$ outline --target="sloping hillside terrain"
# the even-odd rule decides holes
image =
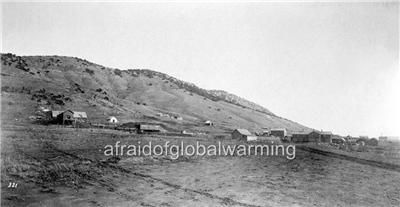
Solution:
[[[147,70],[121,70],[108,68],[77,58],[53,56],[42,56],[22,57],[4,53],[1,57],[1,199],[0,206],[200,206],[307,206],[311,204],[318,206],[400,206],[399,169],[377,164],[367,164],[360,159],[356,162],[350,157],[311,149],[315,144],[298,146],[293,161],[282,153],[249,156],[190,156],[187,152],[174,159],[167,154],[151,155],[140,154],[132,156],[121,152],[111,157],[105,154],[105,146],[118,143],[138,146],[153,143],[153,146],[167,144],[176,145],[180,143],[194,146],[196,142],[208,146],[245,144],[239,140],[219,139],[234,128],[246,128],[255,133],[263,128],[284,127],[291,131],[310,130],[306,127],[278,116],[260,106],[224,91],[210,91],[158,72]],[[177,132],[183,130],[208,133],[207,137],[170,134],[139,134],[109,129],[80,128],[60,127],[56,125],[43,125],[35,119],[43,115],[44,109],[86,111],[91,123],[105,123],[108,116],[115,116],[122,123],[145,121],[162,124],[168,131]],[[212,120],[215,126],[204,126],[204,120]],[[390,154],[398,151],[398,147],[392,146]],[[384,148],[377,153],[369,156],[381,156]],[[273,144],[266,140],[262,144]]]
[[[150,70],[129,69],[123,70],[105,67],[79,58],[60,56],[18,56],[11,54],[1,54],[1,84],[2,106],[2,121],[11,122],[20,122],[27,121],[28,117],[40,113],[39,109],[62,110],[69,109],[79,111],[87,111],[90,122],[97,123],[105,122],[107,116],[116,116],[120,122],[151,121],[164,124],[168,129],[177,131],[184,130],[226,132],[236,128],[248,128],[254,132],[266,128],[283,127],[295,132],[309,129],[297,123],[280,117],[274,114],[267,109],[237,96],[224,91],[202,89],[191,83],[179,80],[166,74]],[[205,128],[203,122],[210,119],[215,125],[211,127]]]

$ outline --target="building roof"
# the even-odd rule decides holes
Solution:
[[[54,119],[55,118],[60,114],[64,112],[65,111],[51,111],[51,115]]]
[[[87,116],[86,112],[79,112],[70,110],[66,110],[64,111],[51,111],[51,114],[52,118],[56,118],[61,114],[67,112],[71,112],[73,114],[73,118],[87,118]]]
[[[315,130],[309,133],[311,133],[315,132],[316,133],[323,135],[332,135],[333,133],[329,131],[321,131]]]
[[[292,133],[292,135],[307,135],[311,133],[309,132],[296,132]]]
[[[143,130],[150,130],[159,131],[163,131],[163,129],[160,125],[144,124],[140,124],[140,129]]]
[[[271,131],[286,131],[286,129],[284,128],[275,128],[273,129],[269,130]]]
[[[332,137],[332,140],[336,139],[334,140],[338,139],[344,141],[346,141],[346,139],[342,137]]]
[[[237,129],[234,131],[238,131],[240,134],[244,135],[251,136],[251,133],[246,129]]]
[[[73,118],[87,118],[87,116],[86,112],[81,112],[73,111]]]
[[[116,117],[112,116],[109,117],[105,120],[110,123],[117,123],[118,121],[118,119]]]

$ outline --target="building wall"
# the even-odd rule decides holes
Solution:
[[[234,139],[243,140],[241,139],[247,140],[247,136],[245,135],[243,135],[236,130],[235,129],[232,133],[232,139]]]
[[[388,137],[381,136],[380,138],[379,136],[379,141],[388,141]]]
[[[320,142],[321,134],[317,132],[314,131],[312,132],[308,135],[308,140],[306,141],[311,142]]]
[[[294,134],[293,133],[292,138],[291,140],[296,143],[298,143],[307,142],[308,140],[308,134]]]
[[[256,141],[257,140],[257,136],[246,136],[246,140],[249,141]]]
[[[271,136],[275,136],[280,137],[282,138],[286,136],[286,130],[271,130],[270,133]]]
[[[138,125],[138,131],[139,133],[154,132],[161,132],[162,129],[158,126],[148,125],[146,125],[142,124],[144,125]]]
[[[332,136],[329,134],[324,134],[322,135],[321,136],[321,142],[327,143],[331,143]]]
[[[341,144],[345,142],[343,139],[339,138],[336,137],[336,138],[331,139],[331,142],[337,144]]]
[[[60,124],[72,124],[74,119],[73,117],[73,113],[70,111],[66,111],[62,113],[57,116],[57,122]]]
[[[109,122],[112,123],[117,123],[118,122],[116,118],[114,117],[113,117],[109,119]]]

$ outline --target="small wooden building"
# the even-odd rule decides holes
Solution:
[[[67,125],[76,124],[76,122],[86,122],[88,117],[87,116],[86,112],[79,112],[70,110],[66,110],[64,111],[52,111],[51,113],[52,119],[58,123],[59,124]]]
[[[270,136],[274,136],[282,138],[286,136],[287,136],[287,130],[284,128],[278,128],[274,129],[271,129],[270,132]]]
[[[213,126],[214,124],[212,121],[208,120],[203,123],[207,126]]]
[[[333,136],[332,132],[328,131],[322,131],[321,133],[321,137],[320,141],[324,143],[331,143],[332,136]]]
[[[88,118],[86,112],[73,111],[73,118],[77,120],[86,120]]]
[[[138,133],[156,133],[165,132],[165,128],[164,130],[160,125],[152,124],[138,124],[137,127],[138,127],[137,130],[138,128]]]
[[[358,139],[359,141],[359,137],[353,137],[349,135],[345,137],[346,141],[352,143],[356,143],[357,141]]]
[[[316,142],[331,143],[332,137],[332,132],[326,131],[319,131],[313,130],[315,131],[310,132],[308,136],[308,142]]]
[[[378,146],[378,139],[374,138],[370,138],[372,139],[368,139],[366,144],[370,146]]]
[[[74,123],[75,121],[74,117],[73,116],[74,112],[71,110],[67,110],[58,115],[59,124],[60,122],[64,125],[70,125]]]
[[[232,139],[235,139],[239,140],[248,141],[248,138],[249,136],[251,140],[252,138],[252,134],[246,129],[235,129],[232,133]]]
[[[382,142],[387,142],[388,141],[388,137],[386,136],[379,136],[379,141]]]
[[[292,142],[299,143],[308,142],[308,137],[309,133],[307,132],[296,132],[298,133],[293,133],[291,139]]]
[[[47,112],[49,119],[54,120],[56,120],[59,114],[63,113],[65,111],[49,111]]]
[[[118,123],[118,121],[116,117],[112,116],[111,116],[107,118],[107,122],[110,123],[114,124]]]
[[[341,144],[339,145],[346,143],[346,142],[345,138],[338,136],[333,136],[331,140],[331,143],[336,144]]]

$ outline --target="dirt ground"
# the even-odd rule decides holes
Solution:
[[[162,143],[168,140],[172,142],[183,140],[190,142],[203,139],[191,137],[174,137],[139,135],[109,130],[74,129],[28,125],[2,125],[1,166],[1,202],[2,206],[400,206],[400,172],[299,150],[296,151],[296,159],[289,160],[284,157],[253,156],[249,157],[182,157],[176,161],[163,157],[121,157],[118,161],[107,160],[103,153],[104,146],[119,141],[133,144],[139,142],[145,143],[149,141]],[[18,183],[16,188],[9,187],[10,183]]]

